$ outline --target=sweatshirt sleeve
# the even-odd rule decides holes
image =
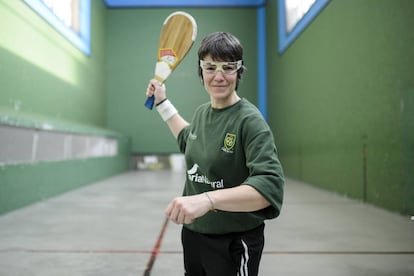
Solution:
[[[177,142],[181,153],[185,153],[186,148],[187,144],[187,140],[189,135],[191,131],[191,126],[200,110],[201,110],[202,106],[199,106],[195,111],[192,119],[190,125],[187,126],[183,128],[180,132],[177,137]]]
[[[274,138],[270,128],[262,118],[258,116],[249,116],[245,123],[243,130],[244,144],[246,159],[246,165],[249,170],[249,175],[244,184],[250,185],[258,191],[272,205],[262,210],[257,211],[267,219],[271,219],[277,217],[280,213],[283,201],[284,183],[284,176],[282,167],[278,158],[276,146],[274,142]]]
[[[187,142],[187,140],[190,130],[190,126],[185,126],[180,132],[177,137],[177,142],[181,153],[185,153],[186,146]]]

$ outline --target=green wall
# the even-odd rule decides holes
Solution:
[[[282,56],[277,54],[277,28],[268,28],[268,72],[269,86],[268,99],[269,121],[275,133],[281,158],[287,175],[304,181],[360,199],[391,210],[408,214],[414,212],[414,107],[414,76],[413,71],[414,49],[413,45],[414,2],[409,0],[350,0],[346,1],[332,0],[322,12],[287,50]],[[277,20],[277,9],[275,1],[269,1],[267,6],[268,16],[268,26],[274,26]]]
[[[105,43],[107,10],[102,1],[92,0],[91,45],[92,54],[88,57],[70,43],[22,1],[0,0],[0,124],[40,129],[46,126],[49,130],[96,135],[111,136],[119,140],[119,155],[109,158],[93,158],[85,160],[50,162],[42,162],[27,164],[0,166],[0,213],[12,210],[42,199],[123,171],[128,168],[128,158],[129,154],[128,139],[120,134],[106,128],[106,48]]]
[[[93,182],[101,180],[124,171],[128,165],[126,157],[129,152],[126,149],[125,144],[121,144],[121,152],[117,157],[98,158],[52,162],[42,162],[35,164],[17,165],[1,167],[0,178],[0,214],[7,212],[62,193]]]
[[[178,148],[166,125],[162,121],[155,110],[149,111],[143,106],[145,99],[145,91],[149,80],[153,78],[160,32],[163,20],[176,9],[110,9],[108,13],[107,45],[108,71],[108,126],[131,137],[133,153],[166,153],[177,152]],[[195,9],[183,9],[196,19],[198,26],[198,35],[193,47],[187,56],[166,82],[168,96],[185,119],[191,120],[192,113],[199,104],[209,101],[209,97],[201,84],[197,74],[197,52],[200,42],[207,34],[217,31],[228,31],[238,36],[244,46],[245,54],[245,62],[248,69],[243,78],[239,88],[239,94],[255,103],[257,102],[257,81],[256,8],[213,9],[197,8]]]
[[[91,25],[92,33],[91,56],[87,57],[83,53],[70,43],[22,1],[16,1],[0,0],[0,57],[1,61],[0,74],[1,81],[0,106],[4,111],[9,110],[21,113],[26,112],[40,114],[53,118],[62,119],[100,126],[105,126],[105,64],[105,32],[106,10],[104,4],[99,1],[92,1],[92,20]]]

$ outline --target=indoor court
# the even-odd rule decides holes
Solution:
[[[156,172],[148,171],[124,173],[16,211],[0,216],[0,275],[60,275],[64,276],[81,275],[142,275],[164,220],[164,211],[169,200],[180,193],[184,179],[183,172],[165,170]],[[281,217],[266,223],[266,241],[259,275],[307,275],[311,276],[324,275],[336,276],[351,275],[375,276],[382,275],[414,275],[414,222],[403,216],[398,215],[311,186],[300,182],[288,179],[286,183],[286,199]],[[167,229],[151,275],[165,275],[174,276],[183,275],[182,252],[180,241],[180,226],[170,222]]]
[[[414,1],[409,0],[0,0],[0,276],[184,276],[184,247],[196,270],[201,269],[209,276],[224,276],[257,274],[256,257],[261,256],[258,276],[414,276]],[[262,231],[263,220],[273,216],[278,218],[265,220],[263,253],[253,249],[263,246]],[[182,222],[188,225],[182,235]],[[164,228],[168,210],[170,219]]]

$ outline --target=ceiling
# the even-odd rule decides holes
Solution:
[[[152,7],[256,7],[265,5],[266,0],[104,0],[105,4],[110,8],[129,8]]]

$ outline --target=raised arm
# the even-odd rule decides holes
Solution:
[[[173,135],[176,138],[183,128],[190,124],[180,116],[175,108],[170,101],[166,98],[166,89],[164,84],[160,84],[160,82],[154,79],[149,82],[146,93],[147,97],[154,95],[155,99],[154,103],[158,112],[159,112],[162,118],[167,124]]]

